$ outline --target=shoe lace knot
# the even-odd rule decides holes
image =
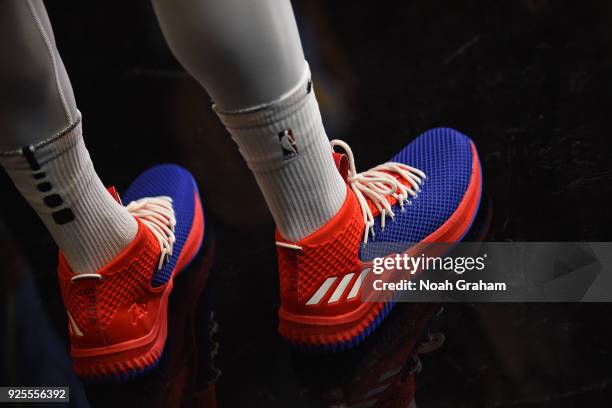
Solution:
[[[129,213],[140,220],[152,233],[158,241],[161,251],[157,269],[161,269],[165,263],[169,260],[173,252],[173,246],[176,240],[175,233],[176,219],[172,203],[172,198],[167,196],[159,196],[157,197],[146,197],[129,203],[126,207]]]
[[[367,243],[370,234],[375,238],[374,225],[374,217],[372,209],[368,201],[379,211],[381,218],[381,229],[384,230],[386,217],[393,219],[395,217],[389,197],[395,198],[400,207],[400,211],[404,211],[405,205],[412,205],[412,199],[416,199],[426,178],[425,173],[418,169],[399,162],[387,162],[360,173],[357,173],[353,152],[347,143],[338,139],[330,141],[332,148],[339,147],[343,149],[348,159],[348,170],[347,181],[354,193],[360,205],[365,226],[364,230],[363,243]]]

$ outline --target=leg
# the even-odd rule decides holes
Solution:
[[[137,223],[124,207],[113,200],[96,174],[81,135],[81,123],[70,82],[56,47],[52,30],[42,0],[5,0],[0,3],[0,149],[0,162],[24,197],[44,222],[75,273],[92,273],[110,261],[131,242],[137,231]]]
[[[309,70],[305,62],[297,28],[289,0],[262,0],[247,2],[238,0],[152,0],[164,34],[177,58],[207,91],[215,102],[215,110],[238,145],[243,156],[254,174],[282,236],[290,240],[297,241],[317,230],[337,213],[346,198],[346,186],[335,167],[329,143],[323,127],[317,102],[311,87]]]
[[[291,5],[288,0],[262,0],[247,2],[240,0],[152,0],[164,34],[174,54],[189,73],[195,77],[221,109],[231,111],[267,104],[274,101],[296,86],[304,74],[304,56]]]
[[[52,30],[45,10],[41,1],[2,1],[0,5],[0,53],[3,59],[0,69],[0,86],[2,97],[0,101],[0,151],[14,150],[40,142],[41,138],[59,133],[74,123],[78,117],[73,91],[65,69],[56,47]]]
[[[349,190],[335,167],[316,101],[310,85],[307,65],[298,80],[296,67],[301,61],[300,43],[288,0],[153,0],[163,30],[176,56],[207,90],[216,102],[215,110],[236,142],[257,180],[278,227],[277,239],[280,288],[279,330],[282,336],[303,347],[337,351],[353,347],[374,331],[393,306],[390,297],[375,295],[369,281],[373,277],[371,263],[363,261],[360,255],[391,255],[395,245],[387,246],[389,251],[362,245],[374,238],[384,244],[431,242],[456,242],[465,234],[477,211],[481,188],[479,160],[474,145],[467,137],[449,129],[436,129],[424,134],[405,148],[390,162],[358,174],[350,147],[339,140],[333,144],[345,150],[348,165],[344,168]],[[414,244],[406,251],[418,248]]]
[[[194,180],[186,170],[174,165],[157,166],[142,174],[125,193],[127,208],[118,203],[106,190],[96,173],[82,138],[80,113],[76,110],[69,81],[60,60],[42,0],[0,0],[0,31],[3,39],[0,58],[0,84],[3,88],[0,116],[4,118],[0,162],[24,197],[40,217],[61,249],[57,270],[58,284],[66,308],[74,371],[82,377],[131,379],[144,373],[159,361],[167,335],[167,300],[173,287],[172,279],[193,260],[199,249],[204,237],[204,219]]]

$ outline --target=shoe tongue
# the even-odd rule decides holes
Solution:
[[[123,205],[119,194],[115,186],[110,186],[106,188],[108,189],[107,190],[115,200],[116,201],[120,204]]]
[[[348,172],[349,168],[349,164],[347,155],[341,153],[333,152],[333,158],[337,168],[344,181],[347,182]]]

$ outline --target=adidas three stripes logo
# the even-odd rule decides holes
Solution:
[[[336,276],[327,278],[307,302],[306,305],[315,305],[321,302],[329,292],[339,278]],[[350,273],[343,276],[338,284],[333,291],[327,302],[328,304],[336,302],[340,300],[345,292],[348,290],[350,284],[353,280],[355,273]],[[354,281],[348,292],[346,299],[348,300],[356,297],[358,294],[364,281],[371,269],[369,267],[362,270]]]

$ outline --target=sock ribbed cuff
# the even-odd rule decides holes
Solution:
[[[317,230],[337,213],[342,205],[346,196],[346,185],[337,171],[333,160],[331,147],[323,126],[321,116],[310,77],[310,73],[307,64],[302,79],[293,89],[276,101],[269,104],[232,112],[225,112],[215,107],[216,112],[237,144],[247,164],[254,174],[279,230],[284,238],[295,241],[299,240]]]
[[[131,242],[136,234],[138,226],[133,216],[108,193],[95,171],[82,137],[81,122],[80,117],[75,123],[61,133],[32,146],[26,146],[19,150],[0,153],[0,162],[20,192],[36,212],[47,227],[75,273],[93,273],[109,262]]]

